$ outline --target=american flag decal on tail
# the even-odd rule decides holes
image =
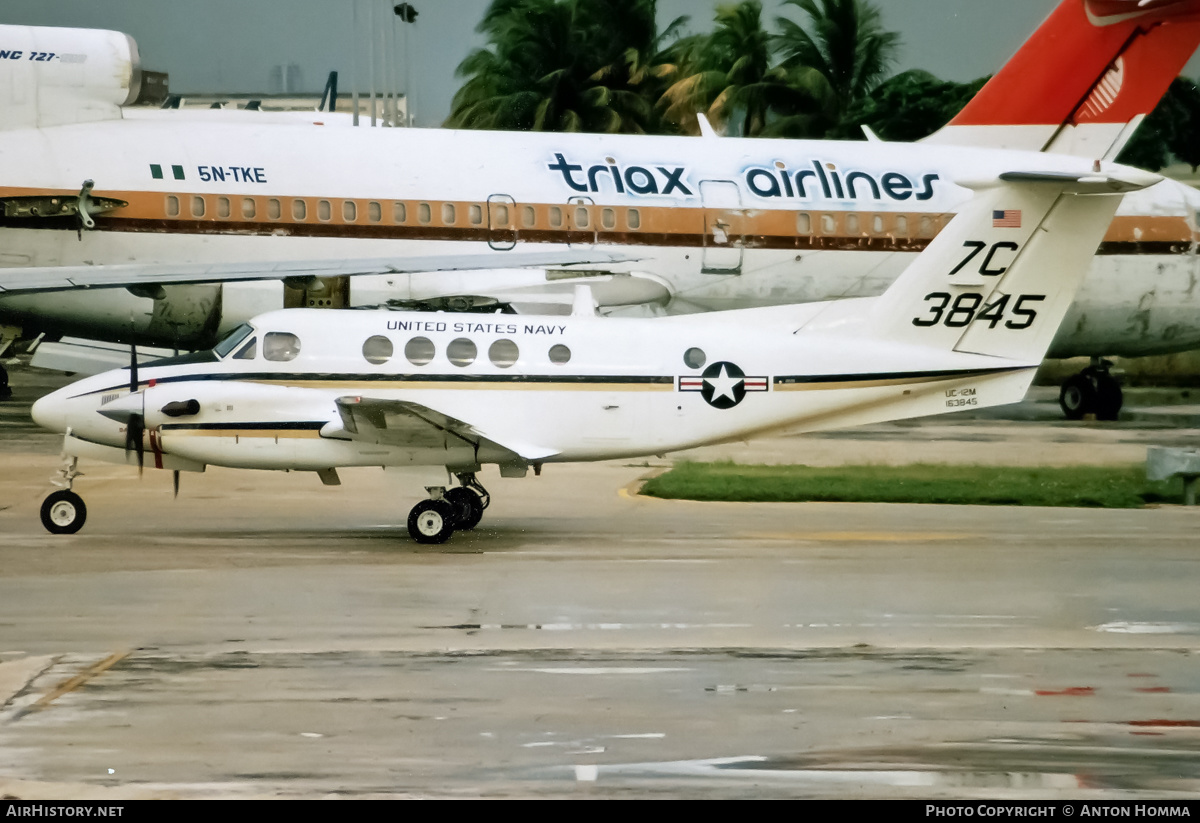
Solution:
[[[1021,228],[1021,210],[994,210],[992,224],[994,228]]]

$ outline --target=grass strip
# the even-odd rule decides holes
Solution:
[[[915,503],[1027,506],[1137,508],[1154,503],[1182,503],[1182,484],[1177,481],[1147,482],[1144,466],[1015,467],[915,464],[900,466],[859,465],[828,468],[797,465],[742,465],[731,462],[701,463],[684,462],[644,484],[641,494],[669,499],[742,502],[795,502],[818,501]]]

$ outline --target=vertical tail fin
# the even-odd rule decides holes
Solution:
[[[933,143],[986,146],[1041,151],[1110,159],[1122,149],[1140,122],[1156,105],[1200,43],[1200,0],[1064,0],[1036,32],[948,125],[925,140]]]
[[[1078,171],[1009,172],[999,179],[976,185],[977,194],[873,306],[873,334],[902,343],[1007,358],[1033,364],[1042,360],[1087,270],[1091,258],[1120,203],[1122,193],[1152,185],[1161,177],[1122,166],[1089,172],[1082,163],[1071,163]]]

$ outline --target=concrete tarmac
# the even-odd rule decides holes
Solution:
[[[36,514],[58,462],[56,438],[36,433],[20,412],[53,377],[14,371],[17,401],[0,408],[0,795],[27,798],[245,797],[1194,798],[1200,795],[1200,558],[1200,509],[1091,510],[867,504],[720,504],[660,501],[635,495],[640,479],[668,464],[658,460],[547,467],[543,477],[509,481],[484,473],[494,501],[479,528],[436,548],[410,543],[403,521],[421,490],[390,485],[379,470],[343,471],[343,487],[324,488],[313,475],[220,471],[184,475],[178,501],[166,473],[90,464],[76,486],[89,505],[88,524],[77,536],[51,536]],[[752,462],[898,462],[1127,463],[1143,461],[1146,444],[1200,444],[1187,411],[1146,422],[1063,424],[1036,412],[1037,397],[1006,419],[949,418],[709,449],[698,455]]]

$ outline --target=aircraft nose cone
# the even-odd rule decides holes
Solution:
[[[65,410],[57,392],[41,398],[34,403],[31,409],[31,415],[33,419],[39,426],[55,432],[65,432],[66,428]]]

